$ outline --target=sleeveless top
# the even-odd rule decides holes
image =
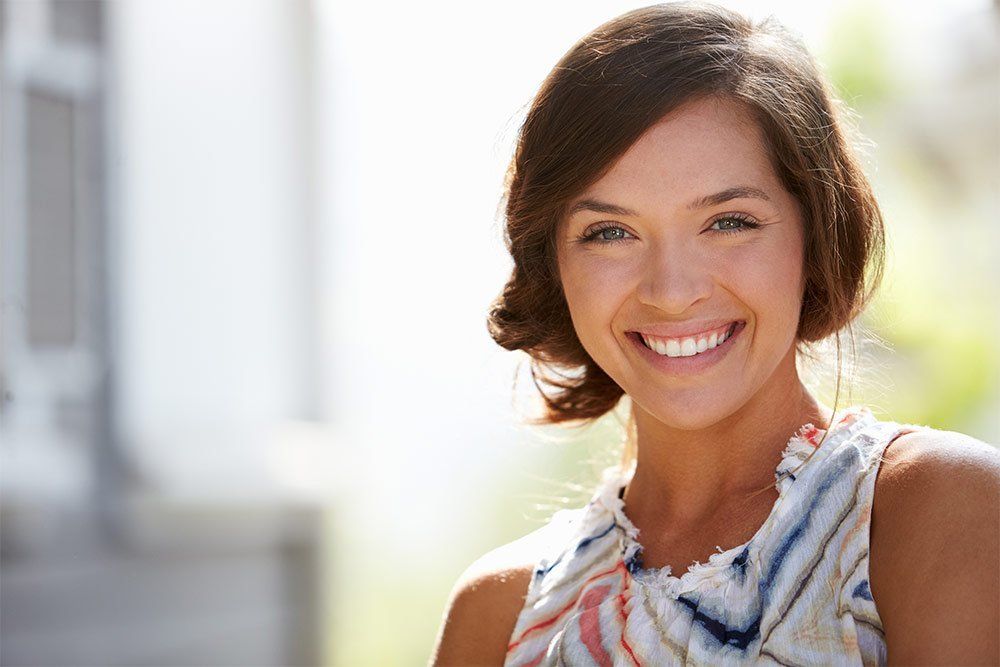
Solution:
[[[883,629],[869,586],[869,529],[875,481],[883,450],[896,436],[923,427],[878,421],[866,406],[854,406],[839,413],[824,441],[824,431],[806,423],[791,437],[775,470],[779,496],[763,525],[747,543],[711,555],[706,563],[696,562],[678,578],[667,567],[643,569],[637,529],[624,514],[622,492],[635,470],[624,472],[616,466],[606,469],[595,493],[586,507],[558,511],[544,528],[546,546],[531,580],[506,652],[505,666],[568,665],[885,665],[886,653]]]

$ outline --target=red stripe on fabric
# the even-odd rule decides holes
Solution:
[[[519,638],[515,641],[508,645],[508,653],[514,648],[522,643],[527,635],[533,632],[553,624],[557,621],[568,611],[577,605],[580,601],[579,597],[572,600],[565,606],[554,616],[538,623],[524,630]],[[582,584],[581,588],[594,581],[600,578],[614,573],[620,569],[624,569],[624,560],[619,560],[614,567],[609,570],[593,575]]]
[[[547,652],[547,646],[532,660],[521,667],[536,667],[542,661],[545,656]]]
[[[846,424],[850,424],[857,420],[859,416],[857,412],[847,412],[837,423],[837,425]]]
[[[625,639],[625,631],[628,615],[625,606],[627,602],[626,598],[626,594],[629,590],[630,578],[625,576],[623,590],[618,596],[620,604],[620,613],[622,620],[622,626],[620,642],[631,658],[635,667],[641,667],[639,662],[630,646]]]
[[[632,660],[634,665],[641,667],[640,663],[629,645],[626,641],[623,633],[621,640],[622,645],[628,653]]]
[[[583,597],[581,601],[586,608],[578,620],[581,640],[596,663],[602,667],[614,667],[610,656],[604,647],[603,642],[602,629],[600,625],[600,610],[599,606],[606,598],[611,588],[610,584],[589,590]]]
[[[615,566],[610,569],[596,574],[591,576],[584,584],[585,585],[601,577],[609,575],[614,573],[618,570],[624,568],[624,560],[617,561]]]
[[[527,635],[535,631],[553,624],[569,610],[576,606],[579,601],[578,598],[572,600],[566,605],[554,616],[538,623],[526,629],[522,634],[520,638],[508,645],[508,653],[522,643]]]

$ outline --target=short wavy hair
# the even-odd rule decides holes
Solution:
[[[541,85],[519,131],[515,152],[507,170],[502,206],[505,212],[504,242],[515,263],[510,278],[490,307],[487,324],[492,339],[508,350],[524,350],[531,358],[531,376],[545,403],[545,414],[533,422],[547,424],[597,418],[615,408],[624,391],[586,353],[574,329],[556,265],[555,231],[570,202],[604,174],[653,125],[686,101],[705,96],[722,96],[743,104],[763,132],[778,178],[803,211],[805,285],[796,338],[797,352],[811,354],[811,345],[848,328],[868,303],[882,278],[884,259],[884,225],[879,207],[853,149],[850,110],[836,98],[814,59],[799,39],[771,17],[758,23],[730,10],[710,4],[683,2],[656,5],[631,11],[605,23],[577,42],[560,60]],[[841,341],[837,335],[838,370]]]

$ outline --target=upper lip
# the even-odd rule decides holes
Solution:
[[[691,337],[742,321],[738,318],[724,318],[720,319],[688,321],[683,323],[654,323],[640,326],[627,330],[648,335],[669,338],[680,338]]]

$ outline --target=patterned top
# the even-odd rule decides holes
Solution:
[[[779,495],[761,529],[746,543],[711,555],[706,563],[695,563],[679,577],[671,575],[670,567],[643,569],[637,529],[623,513],[622,493],[635,468],[623,473],[617,466],[606,469],[596,492],[585,507],[557,512],[546,527],[548,547],[538,562],[508,646],[505,666],[568,665],[885,665],[886,651],[883,630],[869,587],[869,528],[875,480],[883,450],[896,436],[921,427],[877,420],[865,406],[844,409],[824,440],[824,431],[806,423],[789,441],[775,470]]]

